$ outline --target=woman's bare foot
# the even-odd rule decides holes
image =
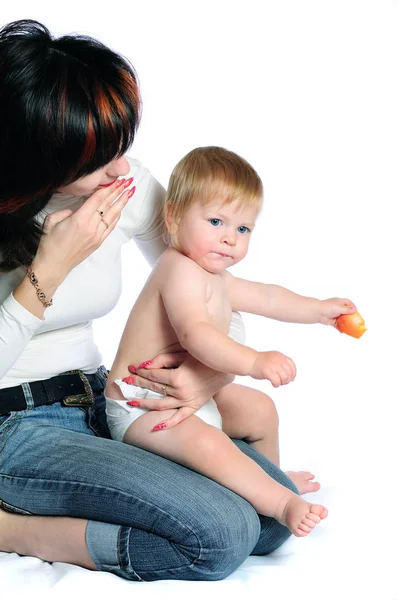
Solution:
[[[300,495],[312,492],[316,492],[320,489],[320,485],[317,481],[312,481],[315,477],[312,473],[305,471],[286,471],[286,475],[292,480],[298,489]]]
[[[281,513],[281,518],[276,517],[282,524],[286,525],[293,534],[298,537],[303,537],[309,534],[317,524],[319,524],[321,520],[327,517],[328,513],[327,509],[321,505],[311,504],[305,501],[298,496],[294,495],[288,499]]]

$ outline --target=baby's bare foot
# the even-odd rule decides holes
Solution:
[[[316,492],[320,489],[320,485],[317,481],[312,481],[315,477],[312,473],[305,471],[287,471],[286,474],[295,484],[298,490],[300,495],[312,492]]]
[[[288,500],[285,506],[281,517],[280,522],[286,525],[295,536],[300,537],[308,535],[321,520],[327,517],[328,513],[327,509],[321,505],[311,504],[305,501],[298,496],[294,495]]]

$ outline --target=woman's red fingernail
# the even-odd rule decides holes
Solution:
[[[136,401],[138,400],[128,400],[130,401],[126,403],[130,406],[139,406],[140,404],[140,403]]]
[[[119,187],[126,181],[125,178],[121,178],[123,179],[119,179],[116,184],[116,187]]]
[[[135,374],[136,374],[137,370],[135,366],[133,365],[129,365],[128,368],[129,371]]]
[[[138,368],[144,368],[152,364],[152,362],[153,361],[150,360],[146,361],[140,364]]]
[[[167,428],[167,424],[164,422],[161,423],[157,425],[153,428],[153,431],[157,431],[162,430]]]
[[[130,198],[134,195],[134,194],[136,190],[136,187],[135,186],[128,192],[127,197]]]
[[[133,377],[129,376],[124,378],[123,377],[122,381],[130,385],[136,384],[135,383],[135,379]]]
[[[125,181],[124,186],[125,188],[129,187],[129,185],[133,182],[134,178],[135,177],[131,177]]]

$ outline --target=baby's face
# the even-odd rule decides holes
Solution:
[[[236,203],[224,205],[221,197],[214,200],[206,204],[196,202],[187,212],[181,220],[175,237],[178,249],[206,270],[212,273],[219,273],[242,260],[247,254],[250,238],[259,212],[257,208],[251,207],[238,207]]]

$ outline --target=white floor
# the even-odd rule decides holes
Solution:
[[[215,598],[262,597],[274,600],[289,600],[295,598],[313,600],[396,600],[398,596],[397,555],[392,553],[389,537],[374,533],[388,528],[390,520],[376,511],[373,515],[367,509],[361,510],[362,502],[360,495],[351,492],[344,487],[325,488],[316,497],[330,507],[330,517],[307,539],[291,539],[278,551],[269,557],[251,557],[234,573],[222,582],[187,582],[165,581],[150,583],[128,582],[110,574],[89,572],[81,568],[59,563],[49,564],[33,558],[0,553],[1,598],[44,597],[65,598],[73,596],[79,589],[79,598],[86,592],[90,592],[91,597],[113,595],[121,597],[138,597],[142,600],[167,600],[195,599],[200,597]],[[393,546],[396,551],[396,530]]]

